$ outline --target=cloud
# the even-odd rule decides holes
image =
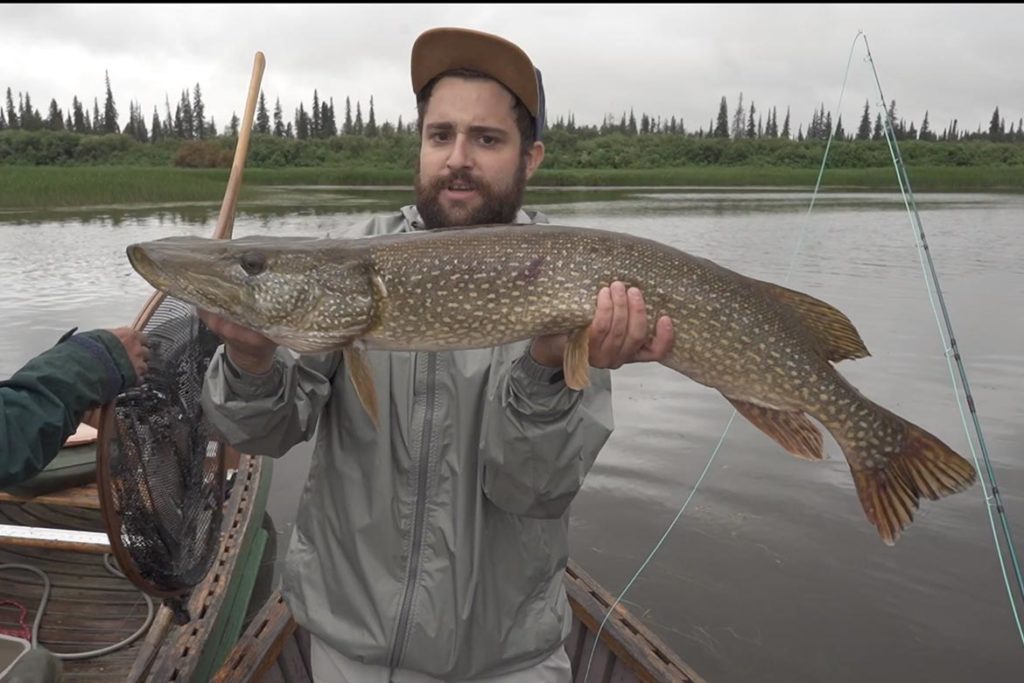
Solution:
[[[794,127],[808,122],[819,105],[833,111],[843,91],[842,117],[847,130],[856,126],[867,100],[875,113],[880,100],[863,41],[849,54],[858,29],[866,32],[884,97],[897,102],[897,114],[918,126],[927,110],[933,129],[940,130],[956,117],[962,129],[986,128],[996,106],[1011,125],[1024,115],[1024,93],[1017,74],[1024,52],[1018,29],[1024,24],[1024,7],[1017,5],[634,5],[455,5],[438,7],[423,5],[15,5],[4,5],[0,64],[19,66],[0,70],[0,87],[30,93],[34,105],[44,114],[52,97],[67,111],[75,94],[88,104],[104,95],[104,72],[108,70],[123,125],[130,101],[139,101],[148,120],[155,106],[163,117],[165,96],[173,103],[199,82],[208,114],[223,128],[233,112],[241,115],[255,51],[263,51],[268,61],[262,85],[271,105],[279,97],[287,119],[302,101],[308,110],[314,89],[341,110],[346,95],[366,109],[373,95],[377,120],[413,119],[415,110],[408,78],[409,51],[417,34],[435,25],[459,25],[499,33],[520,44],[543,70],[552,117],[573,113],[578,123],[599,123],[607,113],[618,117],[625,111],[684,119],[690,129],[709,125],[724,95],[732,112],[740,93],[761,112],[791,107]]]

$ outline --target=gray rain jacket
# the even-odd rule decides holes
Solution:
[[[297,622],[345,656],[362,663],[412,669],[446,680],[496,675],[532,666],[550,656],[569,634],[572,615],[562,583],[568,556],[568,508],[613,427],[609,370],[590,369],[591,386],[580,392],[567,388],[558,369],[537,365],[528,354],[528,341],[489,349],[436,353],[366,352],[377,390],[382,430],[378,433],[360,405],[339,353],[300,356],[279,348],[273,369],[261,377],[239,371],[219,349],[210,367],[204,389],[204,408],[213,424],[231,444],[248,453],[279,456],[318,431],[312,465],[302,497],[283,575],[283,591]],[[413,206],[397,214],[373,218],[345,236],[406,232],[424,228]],[[538,218],[521,211],[517,222],[537,222]]]

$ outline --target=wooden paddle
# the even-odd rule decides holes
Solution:
[[[255,59],[244,113],[230,174],[213,239],[230,239],[232,235],[236,206],[243,175],[262,77],[265,67],[265,58],[262,52],[256,52]],[[161,605],[128,678],[129,681],[140,681],[146,676],[165,637],[172,620],[172,610],[165,605]],[[133,324],[134,329],[142,330],[166,296],[163,292],[155,291],[145,305]],[[107,436],[105,430],[113,429],[111,405],[104,406],[104,415],[100,422],[99,438],[102,444]],[[142,580],[132,562],[120,563],[125,573],[135,573],[138,580]],[[97,474],[102,479],[106,477],[104,464],[98,463]],[[237,453],[231,452],[237,463]],[[102,501],[105,493],[100,491]],[[110,531],[110,519],[107,525]]]

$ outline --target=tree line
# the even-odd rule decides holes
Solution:
[[[895,139],[946,142],[981,140],[997,142],[1024,142],[1024,116],[1008,126],[997,105],[986,129],[965,130],[956,118],[940,132],[933,130],[927,110],[919,125],[897,116],[895,100],[872,118],[870,102],[866,101],[856,129],[846,129],[840,115],[835,122],[823,104],[815,109],[805,130],[801,123],[794,133],[788,106],[780,127],[777,108],[759,110],[753,102],[745,106],[741,92],[731,116],[726,96],[721,97],[717,117],[694,129],[688,128],[682,118],[654,116],[642,112],[638,119],[632,109],[618,118],[607,114],[599,125],[577,125],[573,113],[550,122],[550,128],[582,138],[613,134],[631,135],[673,135],[699,138],[792,140],[798,142],[818,140],[863,141],[884,139],[884,126],[891,122]],[[7,86],[4,106],[0,108],[0,130],[68,131],[85,135],[123,134],[140,142],[156,143],[162,140],[200,140],[219,137],[236,137],[240,123],[236,113],[220,132],[213,117],[206,117],[200,84],[182,91],[172,111],[169,97],[165,97],[163,116],[155,105],[148,123],[139,102],[130,101],[128,119],[122,129],[108,73],[104,73],[106,87],[103,107],[95,97],[91,109],[75,96],[67,112],[52,98],[45,118],[26,92],[17,94],[17,103],[11,88]],[[344,114],[339,124],[333,97],[323,99],[315,89],[309,107],[302,101],[288,120],[277,97],[272,112],[261,89],[253,129],[256,134],[304,140],[349,136],[372,137],[415,134],[415,122],[377,122],[371,95],[365,120],[361,102],[357,101],[353,112],[351,98],[345,97]]]

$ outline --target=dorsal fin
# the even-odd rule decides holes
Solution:
[[[820,300],[800,292],[763,281],[759,283],[770,295],[790,309],[799,320],[808,327],[812,334],[819,342],[827,360],[836,362],[846,359],[855,359],[871,356],[854,325],[844,314],[832,306]]]

